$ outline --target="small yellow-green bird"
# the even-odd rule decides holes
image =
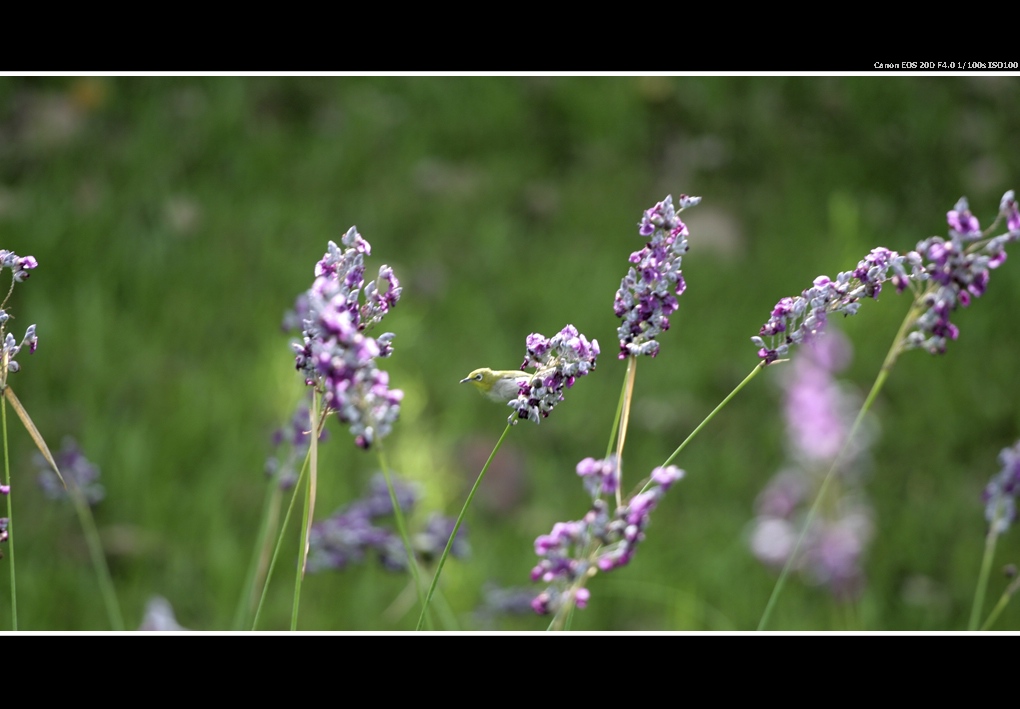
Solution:
[[[516,370],[492,370],[488,368],[481,368],[473,371],[459,383],[471,383],[484,395],[491,400],[505,404],[518,397],[521,385],[540,375]]]

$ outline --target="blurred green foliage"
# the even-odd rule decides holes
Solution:
[[[588,500],[573,470],[580,458],[604,454],[625,366],[617,360],[613,295],[640,240],[636,227],[642,212],[669,193],[702,194],[704,203],[684,215],[692,236],[683,269],[689,286],[657,359],[640,361],[624,473],[632,483],[659,464],[758,361],[750,341],[779,297],[799,293],[816,275],[849,269],[875,245],[906,251],[922,238],[946,232],[944,213],[965,193],[983,225],[992,221],[1004,190],[1019,187],[1020,88],[1015,77],[96,77],[0,78],[0,246],[38,259],[40,266],[14,296],[15,333],[36,322],[41,345],[11,382],[52,447],[71,434],[101,470],[108,497],[94,509],[128,625],[137,625],[150,595],[167,596],[183,626],[203,630],[228,629],[251,555],[267,483],[263,471],[273,428],[286,423],[304,391],[280,322],[331,240],[355,223],[373,247],[367,273],[391,264],[406,290],[383,327],[396,333],[394,355],[383,364],[406,395],[402,416],[385,446],[395,471],[424,485],[422,511],[456,512],[509,414],[456,382],[474,367],[517,368],[529,332],[551,335],[570,322],[603,347],[600,364],[539,427],[526,423],[513,430],[467,519],[473,558],[448,564],[441,588],[458,628],[539,630],[548,622],[533,615],[482,622],[475,613],[485,583],[528,586],[535,537],[587,510]],[[954,318],[962,333],[943,358],[915,352],[902,357],[876,407],[881,429],[867,486],[876,512],[877,531],[866,562],[868,585],[860,604],[840,607],[823,590],[792,580],[773,614],[772,628],[796,630],[946,630],[966,627],[985,533],[980,491],[997,468],[996,454],[1020,436],[1016,354],[1020,269],[1016,255],[993,274],[988,293]],[[775,580],[748,552],[746,536],[755,497],[784,460],[777,378],[767,370],[706,429],[676,462],[688,472],[663,501],[632,564],[591,582],[592,601],[572,626],[582,630],[746,630],[755,628]],[[105,629],[108,625],[74,511],[44,499],[33,482],[31,440],[11,424],[20,628]],[[368,564],[306,580],[299,628],[321,630],[411,629],[417,614],[406,601],[407,578]],[[848,380],[869,388],[908,304],[890,291],[842,324],[857,349]],[[360,495],[377,464],[335,423],[322,455],[317,518]],[[292,528],[262,627],[288,627],[297,536]],[[1000,539],[995,568],[1020,556],[1020,532]],[[0,627],[10,627],[7,568],[0,560]],[[995,627],[1020,629],[1020,610],[1011,606]],[[989,609],[1006,582],[997,574],[990,581]]]

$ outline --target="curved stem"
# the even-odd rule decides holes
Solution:
[[[597,566],[590,566],[588,573],[578,578],[571,586],[564,604],[551,621],[548,630],[557,630],[569,627],[571,617],[577,592],[597,573]],[[694,437],[726,405],[766,366],[760,362],[694,430],[667,459],[661,467],[669,465]],[[623,417],[618,410],[617,420],[623,420],[622,429],[626,427],[626,413],[629,409],[635,374],[634,367],[628,367],[628,372],[621,397],[621,408],[624,412]],[[585,557],[594,560],[599,548],[598,541],[593,541],[593,545],[586,550]],[[650,477],[639,492],[644,492],[653,484]],[[621,433],[617,455],[619,456],[622,449],[622,442],[625,434]],[[617,485],[618,506],[622,505],[620,498],[622,485]]]
[[[626,397],[627,385],[626,375],[622,386],[608,441],[606,450],[605,459],[609,459],[613,450],[614,441],[617,440],[624,403]]]
[[[616,501],[618,507],[622,506],[622,457],[629,421],[630,410],[632,405],[634,384],[636,376],[636,365],[637,359],[635,355],[629,355],[628,364],[622,396],[622,410],[620,414],[620,423],[616,451]]]
[[[425,598],[420,616],[415,630],[421,630],[425,621],[427,611],[449,553],[470,504],[485,474],[512,427],[513,423],[508,423],[483,467],[469,493],[455,523],[453,530],[440,558],[433,578]]]
[[[760,362],[708,415],[688,436],[666,460],[662,464],[660,467],[665,467],[671,464],[672,462],[679,454],[712,419],[766,366],[764,362]],[[652,483],[651,477],[644,484],[639,492],[645,492],[651,487]]]
[[[294,487],[294,491],[282,524],[280,527],[279,534],[264,582],[251,630],[256,630],[267,593],[279,554],[282,547],[284,537],[298,494],[304,481],[309,461],[310,451],[306,457]]]
[[[111,575],[105,557],[100,537],[89,505],[83,493],[73,479],[67,488],[84,534],[92,563],[97,575],[101,591],[109,620],[114,631],[124,631],[124,624],[118,600],[114,588]]]
[[[989,630],[1009,602],[1012,597],[1020,587],[1020,577],[1016,577],[1008,586],[1001,596],[995,607],[979,630],[984,631]]]
[[[254,595],[258,579],[265,569],[268,559],[270,539],[276,529],[282,497],[279,471],[270,480],[264,504],[256,543],[246,576],[245,584],[235,612],[233,626],[234,630],[243,630],[248,615],[255,600]]]
[[[814,501],[806,516],[796,543],[791,551],[769,598],[757,628],[758,632],[764,629],[770,617],[776,601],[784,586],[789,573],[833,477],[866,415],[876,399],[902,350],[902,344],[907,331],[916,320],[919,310],[916,299],[900,326],[873,385],[854,421],[839,452],[836,456],[820,486]]]
[[[12,630],[17,632],[17,609],[14,548],[14,537],[12,527],[12,504],[10,490],[7,495],[7,516],[8,550],[10,573]],[[6,396],[0,402],[0,418],[2,422],[4,445],[4,484],[10,487],[10,474],[8,440],[6,418]]]
[[[378,441],[377,453],[389,494],[394,513],[394,517],[399,535],[403,543],[417,596],[420,604],[424,607],[425,601],[421,586],[420,572],[407,530],[407,525],[394,488],[382,446],[382,441]]]
[[[978,579],[977,587],[972,607],[968,630],[977,631],[984,600],[987,592],[987,584],[991,568],[998,535],[999,517],[1002,507],[1001,498],[996,505],[995,513],[991,522],[986,539],[983,557]]]
[[[306,569],[310,540],[310,534],[314,511],[317,476],[317,463],[318,435],[314,434],[310,438],[309,455],[309,477],[305,499],[300,547],[295,582],[295,588],[292,608],[291,631],[296,630],[302,584]],[[312,431],[318,432],[320,423],[319,399],[317,392],[313,392],[313,401],[310,411],[310,427]]]

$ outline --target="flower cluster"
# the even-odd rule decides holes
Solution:
[[[440,557],[456,526],[456,519],[433,512],[428,519],[424,529],[413,537],[412,546],[418,557],[427,563]],[[467,557],[470,552],[470,547],[466,538],[466,527],[462,524],[458,530],[450,550],[450,554],[459,558]]]
[[[8,268],[12,270],[13,274],[13,278],[15,282],[22,282],[28,279],[30,275],[30,271],[38,267],[38,261],[32,256],[21,257],[10,251],[0,249],[0,268]]]
[[[38,343],[35,324],[29,325],[22,340],[18,343],[14,335],[6,331],[6,325],[11,315],[0,306],[0,337],[2,341],[0,345],[0,361],[6,361],[6,371],[12,373],[19,372],[20,364],[14,360],[23,347],[27,346],[30,355],[36,351]],[[22,257],[8,250],[0,250],[0,268],[9,268],[13,272],[13,282],[22,282],[30,277],[30,271],[38,267],[38,261],[32,256]]]
[[[840,456],[847,439],[856,408],[857,397],[841,387],[833,375],[848,365],[850,354],[849,344],[838,332],[830,331],[824,336],[813,339],[800,353],[786,373],[784,410],[790,461],[786,468],[775,476],[759,496],[756,505],[756,517],[751,526],[750,547],[756,558],[770,567],[779,568],[786,564],[795,547],[807,510],[831,466],[838,459],[842,462],[828,489],[825,509],[813,518],[796,559],[796,567],[813,583],[826,586],[837,598],[854,598],[864,587],[864,577],[861,561],[872,534],[872,518],[870,508],[864,503],[858,480],[868,436],[856,435],[851,447]]]
[[[378,280],[364,284],[364,257],[370,254],[370,246],[352,226],[342,239],[343,251],[331,240],[326,253],[316,266],[313,286],[296,302],[296,314],[289,315],[285,322],[301,321],[303,340],[292,344],[296,355],[296,368],[304,374],[307,384],[321,389],[326,410],[335,411],[340,422],[348,424],[358,446],[365,449],[389,433],[398,416],[403,392],[389,387],[389,375],[377,367],[376,360],[392,354],[392,332],[374,338],[363,333],[366,329],[380,321],[399,299],[401,288],[392,270],[387,265],[380,268]]]
[[[549,339],[538,333],[529,334],[526,343],[526,356],[521,368],[533,367],[538,370],[533,377],[520,380],[518,397],[508,403],[516,411],[507,419],[512,425],[519,419],[530,419],[536,423],[548,415],[557,403],[564,400],[563,391],[574,384],[576,378],[586,375],[595,368],[596,359],[600,352],[597,340],[590,341],[572,325],[568,325]]]
[[[535,552],[541,559],[532,571],[530,578],[550,585],[531,601],[533,610],[542,615],[558,611],[564,604],[573,602],[579,608],[585,608],[591,593],[582,585],[599,571],[607,572],[627,564],[633,556],[639,543],[644,539],[651,512],[672,484],[683,477],[684,471],[675,466],[657,467],[652,471],[648,485],[610,514],[608,503],[600,497],[600,493],[614,491],[617,479],[614,462],[585,459],[576,468],[593,498],[592,508],[581,520],[554,524],[550,534],[539,536],[535,542]]]
[[[961,198],[947,214],[949,238],[931,237],[918,243],[915,250],[902,255],[881,247],[872,250],[853,271],[839,273],[834,281],[823,275],[799,296],[781,298],[757,336],[751,338],[765,365],[787,355],[792,345],[806,342],[824,332],[829,314],[855,315],[863,298],[877,299],[885,280],[891,280],[899,293],[910,287],[922,312],[902,344],[904,349],[923,348],[934,354],[944,353],[947,341],[958,337],[958,329],[949,319],[950,313],[986,292],[990,270],[998,267],[1006,258],[1005,244],[1020,239],[1020,211],[1013,191],[1008,191],[1000,202],[999,215],[989,232],[1002,220],[1006,219],[1007,233],[985,240],[977,219],[970,211],[966,198]]]
[[[921,347],[933,354],[945,353],[947,341],[957,339],[959,332],[957,326],[949,321],[950,313],[960,307],[967,307],[973,298],[980,297],[986,290],[991,270],[1002,264],[1006,258],[1005,245],[1020,238],[1020,213],[1013,191],[1007,191],[1001,199],[998,219],[1006,219],[1007,232],[983,242],[978,241],[984,236],[977,219],[970,211],[966,198],[961,198],[947,214],[949,239],[934,236],[918,243],[916,252],[924,261],[924,278],[930,285],[920,297],[920,304],[924,309],[904,343],[906,348]]]
[[[100,472],[97,466],[86,459],[76,441],[66,436],[59,451],[54,457],[60,471],[68,486],[75,486],[80,490],[89,505],[95,505],[105,497],[105,489],[99,481]],[[40,453],[36,453],[32,459],[37,469],[37,481],[44,494],[52,500],[66,499],[69,493],[47,461]]]
[[[840,272],[834,281],[824,275],[817,277],[810,288],[803,291],[800,296],[782,298],[773,309],[769,319],[751,340],[758,348],[758,356],[767,364],[787,355],[792,345],[806,343],[824,333],[830,313],[853,315],[859,310],[861,298],[877,299],[884,282],[891,279],[898,292],[907,287],[910,277],[917,277],[922,273],[920,259],[916,254],[902,255],[879,246],[858,263],[854,271]]]
[[[393,507],[384,476],[378,474],[372,478],[367,496],[342,508],[327,519],[312,526],[310,539],[309,570],[314,572],[328,569],[341,570],[349,564],[363,561],[368,553],[375,552],[384,568],[396,571],[407,569],[407,558],[398,533],[377,523],[379,519],[393,514]],[[433,514],[422,531],[413,537],[413,546],[420,559],[429,560],[441,554],[453,530],[454,520]],[[398,504],[403,512],[410,513],[420,496],[416,486],[394,479],[394,491]],[[451,548],[451,555],[458,557],[468,556],[470,550],[466,540],[466,529],[462,524]]]
[[[289,427],[277,429],[272,436],[272,443],[274,450],[289,445],[284,456],[272,455],[266,460],[265,471],[269,477],[277,476],[281,489],[288,490],[297,482],[298,474],[297,467],[305,457],[310,443],[310,411],[307,405],[303,403],[298,406],[291,420]],[[328,431],[324,428],[319,435],[319,442],[328,441]]]
[[[586,490],[593,499],[599,498],[602,494],[611,495],[619,488],[619,467],[617,463],[617,458],[614,456],[610,458],[599,460],[589,457],[582,460],[576,467],[576,474],[582,478]]]
[[[688,229],[678,216],[681,211],[700,202],[702,198],[680,195],[679,209],[675,209],[670,195],[646,211],[639,226],[639,235],[651,238],[643,249],[632,253],[629,260],[632,265],[623,279],[614,300],[614,313],[623,320],[618,329],[620,348],[619,358],[624,360],[627,356],[646,355],[653,357],[659,352],[659,344],[655,338],[670,327],[669,316],[678,309],[677,297],[685,291],[686,285],[680,269],[683,254],[688,250]]]
[[[1017,508],[1016,499],[1020,491],[1020,440],[1014,446],[1001,450],[998,459],[1002,469],[990,480],[983,493],[983,497],[986,507],[986,519],[998,534],[1005,532],[1017,518]]]

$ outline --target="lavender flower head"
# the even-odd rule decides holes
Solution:
[[[538,333],[529,334],[526,343],[527,353],[521,369],[532,367],[538,370],[533,377],[521,381],[518,397],[508,403],[516,411],[508,419],[508,423],[514,424],[520,419],[529,419],[538,424],[541,418],[547,417],[557,403],[564,400],[564,389],[571,388],[578,377],[584,376],[594,369],[600,350],[597,340],[590,341],[572,325],[568,325],[549,339]]]
[[[401,288],[391,268],[382,265],[377,280],[364,284],[364,257],[370,253],[370,246],[352,226],[342,239],[343,251],[331,240],[326,253],[316,266],[314,284],[296,303],[296,315],[287,316],[289,321],[301,319],[303,340],[292,345],[296,355],[296,368],[305,375],[306,384],[319,388],[328,411],[335,411],[339,420],[348,424],[358,446],[365,449],[389,433],[398,415],[404,392],[389,388],[389,374],[377,368],[376,359],[387,357],[392,353],[393,333],[386,333],[376,338],[363,334],[369,327],[378,323],[400,298]]]
[[[1020,238],[1020,212],[1013,190],[1005,193],[1000,201],[999,214],[989,233],[1002,218],[1006,220],[1007,232],[985,241],[977,219],[970,211],[967,199],[963,196],[947,214],[949,239],[935,236],[919,242],[913,257],[924,262],[922,281],[926,281],[927,288],[919,296],[919,305],[924,309],[905,341],[904,348],[922,348],[933,354],[944,354],[948,340],[956,340],[960,332],[956,325],[950,322],[950,314],[959,307],[967,307],[973,298],[979,297],[986,291],[991,271],[1001,265],[1006,259],[1005,245]]]
[[[1020,440],[1014,446],[1001,450],[998,459],[1002,469],[990,480],[982,495],[986,506],[985,513],[986,519],[998,535],[1005,532],[1017,519],[1017,497],[1020,492]]]
[[[6,373],[17,373],[20,369],[20,365],[15,359],[21,349],[27,346],[30,355],[36,351],[38,343],[35,324],[29,325],[20,343],[16,339],[13,334],[6,332],[6,324],[10,318],[10,314],[0,307],[0,358],[0,362],[6,363],[6,368],[2,374],[4,378],[0,383],[0,388],[6,381]],[[32,256],[22,257],[8,250],[0,250],[0,268],[10,268],[13,274],[13,282],[19,283],[29,279],[30,271],[38,267],[38,261]]]
[[[684,476],[684,471],[674,466],[654,468],[645,489],[632,497],[610,514],[608,503],[600,497],[602,493],[615,491],[617,479],[615,460],[596,461],[589,457],[578,464],[577,469],[593,499],[592,507],[582,520],[556,523],[549,534],[539,536],[535,541],[535,552],[541,559],[531,572],[531,579],[549,584],[532,602],[533,611],[541,615],[557,612],[571,601],[583,610],[591,594],[582,584],[600,571],[607,572],[627,564],[633,558],[637,545],[644,539],[651,512],[671,485]]]
[[[903,290],[911,277],[918,277],[921,272],[920,260],[916,254],[902,255],[879,246],[861,260],[853,271],[841,272],[834,281],[824,275],[817,277],[812,286],[795,297],[784,297],[775,306],[768,321],[761,327],[759,335],[751,338],[753,344],[758,347],[758,356],[767,365],[788,354],[792,346],[807,343],[825,332],[830,313],[853,315],[857,313],[862,298],[877,299],[885,282],[891,279],[898,292]]]
[[[891,280],[898,293],[909,287],[915,294],[915,304],[922,312],[902,344],[903,349],[923,348],[934,354],[944,354],[947,341],[958,337],[959,330],[949,319],[950,313],[986,292],[990,271],[1006,260],[1005,245],[1020,238],[1020,211],[1013,191],[1008,191],[1001,198],[998,217],[988,233],[1004,218],[1008,232],[986,240],[977,219],[970,211],[966,198],[961,198],[947,214],[949,239],[934,236],[918,243],[915,250],[902,255],[881,247],[872,250],[853,271],[839,273],[834,281],[823,275],[799,296],[781,298],[757,336],[751,338],[765,365],[787,355],[793,345],[806,342],[824,332],[830,314],[855,315],[863,298],[877,299],[885,281]]]
[[[60,450],[54,457],[58,467],[68,486],[67,490],[40,452],[33,455],[33,462],[38,470],[37,481],[45,496],[53,500],[67,499],[70,486],[76,486],[81,492],[89,505],[95,505],[105,497],[105,489],[99,481],[100,472],[97,466],[86,459],[76,441],[69,437],[65,437]]]
[[[620,344],[620,360],[629,356],[646,355],[653,357],[659,352],[659,344],[655,338],[670,327],[669,316],[678,309],[677,297],[685,291],[686,285],[680,269],[683,254],[688,250],[688,229],[678,216],[680,211],[699,204],[702,198],[680,195],[678,209],[674,209],[671,195],[645,212],[639,226],[639,235],[651,238],[643,249],[632,253],[629,260],[632,265],[622,280],[614,301],[614,313],[623,320],[618,329]]]

